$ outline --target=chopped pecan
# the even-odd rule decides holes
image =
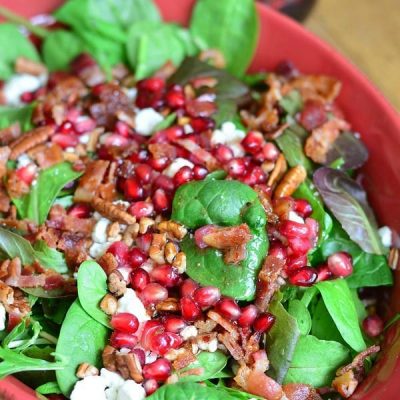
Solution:
[[[172,266],[176,268],[177,269],[179,274],[185,273],[187,264],[186,259],[186,254],[183,252],[179,252],[173,261]]]
[[[7,189],[8,195],[12,198],[18,198],[30,192],[30,186],[20,179],[18,175],[15,170],[12,170],[9,174],[6,182],[5,185]]]
[[[24,57],[23,56],[19,56],[16,60],[15,65],[15,72],[19,74],[28,74],[38,76],[42,75],[47,73],[47,69],[45,65],[41,63],[32,60]]]
[[[113,372],[117,371],[116,364],[116,356],[117,350],[113,347],[107,344],[102,353],[102,361],[105,368]]]
[[[154,219],[147,217],[142,217],[139,222],[139,232],[140,234],[144,234],[147,233],[148,229],[155,224],[155,223]]]
[[[80,364],[76,373],[76,376],[81,379],[82,379],[89,376],[94,376],[99,375],[99,370],[94,366],[90,364],[85,362],[85,363]]]
[[[54,133],[55,129],[54,126],[47,126],[36,128],[29,132],[18,138],[9,145],[11,149],[11,153],[9,157],[11,160],[15,160],[22,154],[26,152],[30,149],[38,145],[47,141],[50,136]]]
[[[63,161],[63,154],[62,150],[59,145],[55,144],[51,144],[47,146],[40,146],[34,153],[33,157],[41,168],[47,168],[51,166],[59,163]],[[35,148],[30,151],[35,150]]]
[[[0,145],[7,145],[15,140],[20,137],[22,133],[21,128],[19,122],[16,122],[3,129],[0,129]]]
[[[246,258],[247,252],[245,243],[241,245],[229,248],[224,251],[224,262],[227,264],[237,264]]]
[[[175,312],[180,310],[180,306],[177,299],[172,297],[170,297],[165,300],[158,303],[157,302],[156,309],[156,310],[160,312],[162,311]]]
[[[274,169],[269,177],[267,184],[271,187],[277,183],[282,177],[285,173],[287,169],[287,165],[286,160],[283,154],[280,154],[277,159],[275,165]]]
[[[136,223],[136,218],[127,212],[110,202],[104,200],[98,197],[94,197],[91,202],[92,207],[103,216],[109,219],[109,220],[118,222],[126,225],[130,225]]]
[[[165,247],[164,251],[164,255],[165,259],[168,263],[172,263],[178,253],[179,248],[178,247],[174,242],[168,242]]]
[[[348,371],[342,374],[335,378],[332,382],[332,386],[339,394],[345,398],[349,398],[355,391],[359,383],[354,374],[353,370],[348,370]]]
[[[86,150],[89,152],[93,152],[96,150],[98,142],[100,137],[104,132],[104,128],[103,127],[100,127],[96,128],[89,133],[89,140],[86,146]]]
[[[1,179],[6,175],[7,169],[7,162],[11,152],[11,149],[7,146],[2,146],[4,147],[0,147],[0,179]]]
[[[108,277],[108,288],[110,292],[119,297],[123,295],[126,291],[126,283],[122,275],[119,270],[113,270]]]
[[[187,229],[182,225],[174,221],[170,220],[166,221],[163,221],[158,224],[157,227],[158,230],[163,233],[164,232],[168,234],[172,239],[176,239],[181,240],[185,237],[187,233]]]
[[[110,164],[110,161],[100,160],[96,160],[89,163],[86,167],[85,173],[80,179],[79,184],[75,192],[74,197],[75,202],[89,202],[93,199],[97,192],[105,176],[107,170]]]
[[[194,324],[200,334],[205,333],[209,333],[213,331],[217,325],[217,322],[211,319],[208,318],[204,321],[200,320],[195,322],[195,324]]]
[[[116,366],[118,371],[124,379],[132,378],[135,382],[140,383],[143,381],[142,368],[138,356],[134,353],[123,353],[117,352],[115,355]]]
[[[183,352],[177,356],[177,357],[173,363],[173,367],[175,370],[179,370],[184,368],[196,361],[196,357],[190,349],[186,347],[184,347],[184,352]]]
[[[154,234],[153,233],[152,242],[149,250],[149,254],[150,258],[158,264],[162,264],[165,263],[164,254],[164,249],[167,242],[167,235],[164,233],[156,234],[158,233]]]
[[[123,234],[122,240],[129,246],[131,246],[136,238],[139,232],[139,224],[137,223],[133,223],[135,224],[128,225]]]
[[[276,188],[274,192],[274,197],[278,198],[283,197],[288,197],[292,195],[296,191],[300,184],[304,182],[307,176],[307,172],[302,165],[297,165],[289,170],[284,176]]]
[[[116,298],[110,294],[106,294],[103,298],[100,303],[100,308],[108,315],[113,315],[117,312],[118,302]]]

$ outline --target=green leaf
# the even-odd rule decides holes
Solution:
[[[74,300],[73,298],[66,298],[62,299],[58,298],[57,299],[49,298],[42,298],[41,303],[44,317],[57,324],[61,325],[69,308]]]
[[[37,179],[37,183],[32,186],[30,193],[20,198],[12,199],[17,208],[20,218],[31,220],[41,225],[46,220],[48,213],[56,198],[65,185],[81,176],[83,172],[78,172],[72,169],[72,165],[66,161],[41,171]]]
[[[20,258],[23,265],[27,265],[32,264],[35,260],[35,253],[29,241],[28,241],[21,236],[0,227],[0,247],[1,251],[7,255],[11,259],[16,257]]]
[[[176,113],[174,112],[164,118],[162,121],[157,124],[153,130],[153,132],[158,132],[158,131],[166,129],[172,125],[175,121],[177,117]]]
[[[279,105],[285,110],[287,114],[293,116],[302,109],[303,105],[302,98],[300,92],[296,90],[292,90],[287,94],[279,101]]]
[[[224,55],[226,62],[228,71],[237,76],[241,76],[245,71],[250,63],[257,45],[259,29],[259,23],[254,1],[252,0],[221,0],[217,1],[211,0],[198,0],[194,8],[190,24],[190,30],[193,36],[201,38],[209,48],[219,49]]]
[[[330,385],[337,369],[349,361],[349,350],[341,344],[333,341],[324,341],[309,335],[300,338],[296,347],[291,365],[285,378],[284,383],[300,383],[309,384],[315,387],[331,386]]]
[[[56,349],[56,353],[69,360],[65,368],[56,372],[57,381],[61,390],[64,395],[68,396],[72,390],[74,385],[78,379],[75,374],[78,366],[82,363],[86,362],[99,368],[101,365],[101,355],[104,348],[107,343],[109,330],[86,313],[80,304],[78,299],[74,301],[68,312],[62,325]]]
[[[222,170],[216,170],[208,174],[205,178],[205,180],[221,180],[225,179],[227,175],[226,171]]]
[[[304,303],[297,299],[294,299],[289,302],[288,309],[289,314],[296,319],[299,330],[302,335],[306,335],[310,332],[312,324],[310,313]]]
[[[294,318],[288,313],[280,302],[274,301],[270,305],[269,310],[276,318],[276,322],[266,336],[266,348],[269,360],[270,360],[270,368],[268,371],[268,375],[269,375],[280,383],[282,382],[291,364],[299,337],[300,337],[300,332],[295,318]]]
[[[99,303],[108,292],[107,285],[107,277],[100,265],[93,261],[85,261],[79,267],[77,279],[78,295],[81,306],[88,314],[98,322],[107,327],[110,327],[109,322],[109,317],[99,308]]]
[[[85,51],[85,46],[81,39],[75,34],[73,32],[60,29],[49,33],[43,43],[42,52],[44,61],[47,67],[51,71],[53,71],[69,69],[71,61]]]
[[[177,190],[173,202],[172,218],[190,228],[195,229],[208,224],[214,224],[224,226],[234,226],[245,222],[249,226],[252,236],[246,247],[248,257],[237,265],[229,265],[224,263],[221,252],[211,248],[201,249],[197,247],[193,238],[187,236],[181,244],[181,248],[187,256],[187,274],[202,285],[212,285],[218,287],[224,295],[230,296],[240,300],[249,300],[253,298],[255,293],[255,286],[257,274],[268,248],[268,241],[265,231],[266,217],[257,195],[251,188],[237,181],[228,181],[206,180],[201,182],[193,182],[183,185]]]
[[[15,123],[19,123],[20,127],[23,132],[30,130],[33,126],[31,120],[33,109],[33,104],[28,105],[20,107],[0,106],[0,129],[6,128]]]
[[[216,378],[217,374],[222,371],[225,367],[228,361],[228,357],[220,351],[212,352],[203,351],[195,357],[197,357],[195,362],[191,364],[187,367],[179,371],[179,375],[184,372],[193,369],[202,368],[204,372],[199,375],[189,375],[183,376],[179,378],[179,382],[198,382],[203,381],[208,379],[212,379]]]
[[[65,258],[64,254],[48,246],[45,241],[40,240],[36,242],[33,246],[35,252],[35,256],[42,266],[52,269],[61,274],[66,273],[69,271]]]
[[[60,394],[62,393],[60,388],[59,387],[57,382],[48,382],[39,386],[35,389],[37,393],[44,395],[51,394]]]
[[[322,296],[325,305],[337,328],[346,343],[353,349],[358,352],[364,350],[366,346],[360,329],[357,311],[355,307],[353,297],[346,281],[342,279],[335,279],[337,280],[321,282],[316,285]]]
[[[62,371],[66,366],[66,359],[57,354],[56,357],[56,361],[52,362],[35,358],[32,358],[25,355],[3,347],[0,347],[0,359],[4,360],[0,364],[0,380],[7,376],[18,372],[31,371],[42,371],[55,370]]]
[[[21,33],[16,25],[9,23],[2,23],[0,26],[0,48],[2,49],[0,55],[0,79],[5,80],[9,79],[14,73],[14,65],[18,57],[23,57],[39,62],[40,58],[33,44]]]

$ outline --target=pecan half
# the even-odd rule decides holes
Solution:
[[[297,165],[289,170],[284,176],[276,188],[274,192],[274,197],[277,198],[284,197],[288,197],[292,195],[300,185],[300,184],[304,182],[307,176],[307,172],[302,165]]]
[[[94,197],[91,202],[92,207],[103,216],[109,219],[109,220],[118,222],[126,225],[130,225],[136,223],[136,218],[127,212],[123,210],[116,205],[111,202],[106,201],[98,197]]]

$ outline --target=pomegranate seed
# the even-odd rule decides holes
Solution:
[[[193,321],[199,319],[201,315],[201,310],[195,301],[189,297],[183,297],[180,299],[180,303],[182,316],[186,321]]]
[[[141,108],[151,107],[156,108],[162,104],[162,96],[165,84],[164,80],[160,78],[153,77],[138,82],[137,86],[138,92],[136,99],[136,107]]]
[[[199,286],[196,282],[191,279],[186,279],[182,284],[180,288],[180,293],[182,297],[193,297],[194,293],[197,289]]]
[[[137,358],[140,363],[140,364],[142,368],[145,364],[146,356],[144,350],[140,348],[136,348],[131,352],[135,354]]]
[[[113,315],[111,319],[110,323],[114,330],[120,331],[126,333],[132,334],[136,332],[138,330],[139,324],[137,317],[135,315],[128,313],[118,313],[114,315]]]
[[[134,163],[139,163],[143,162],[148,161],[149,157],[149,153],[147,150],[143,149],[136,153],[132,153],[128,159]]]
[[[168,141],[173,142],[183,137],[184,136],[184,132],[183,127],[182,127],[178,125],[174,125],[176,126],[172,126],[164,130],[166,136]]]
[[[222,299],[217,303],[215,307],[216,311],[224,317],[233,321],[238,320],[241,314],[241,310],[240,308],[234,300],[229,298],[226,298]]]
[[[111,334],[110,341],[111,346],[119,349],[124,347],[125,348],[131,348],[135,347],[138,342],[138,339],[136,335],[131,334],[123,332],[115,331]]]
[[[75,130],[78,134],[82,134],[86,132],[89,132],[96,128],[97,122],[93,119],[85,116],[81,116],[75,120],[73,124]]]
[[[202,287],[197,289],[194,293],[193,297],[200,307],[209,307],[214,305],[220,300],[221,294],[219,289],[215,287],[211,286],[205,286],[207,287]]]
[[[167,299],[168,297],[168,292],[166,288],[157,283],[150,283],[141,291],[140,296],[141,300],[146,304],[156,304]]]
[[[305,223],[307,226],[309,230],[309,239],[312,245],[314,246],[317,244],[318,238],[319,229],[319,225],[318,221],[312,218],[306,218]]]
[[[143,386],[145,390],[147,396],[149,396],[155,392],[158,388],[159,386],[156,380],[154,379],[147,379],[143,384]]]
[[[168,158],[166,157],[161,157],[161,158],[154,159],[156,158],[152,158],[148,160],[148,164],[155,170],[159,172],[163,171],[169,164],[170,162]]]
[[[76,203],[69,207],[67,214],[76,218],[80,218],[84,219],[85,218],[89,218],[91,211],[91,209],[89,205],[85,203]]]
[[[125,197],[129,200],[141,200],[144,196],[144,192],[143,188],[137,180],[133,178],[130,178],[125,181],[124,186],[124,193]]]
[[[145,164],[138,164],[135,168],[135,173],[140,182],[144,183],[148,183],[151,181],[152,175],[152,169],[149,165]]]
[[[290,238],[308,238],[309,232],[307,225],[300,223],[288,220],[281,222],[279,229],[280,233],[284,236]]]
[[[267,177],[263,171],[260,166],[254,166],[251,171],[247,173],[243,179],[243,182],[250,186],[254,186],[256,184],[261,184],[266,182],[267,178]]]
[[[165,83],[164,79],[156,77],[151,77],[153,78],[149,78],[139,81],[137,85],[138,90],[146,90],[155,92],[164,89],[165,85]]]
[[[117,121],[114,128],[115,133],[122,136],[127,138],[131,135],[132,131],[132,130],[126,122],[121,121]]]
[[[299,117],[299,122],[306,130],[311,131],[316,128],[320,126],[327,121],[327,114],[325,110],[323,102],[312,100],[307,100]]]
[[[241,315],[238,320],[238,324],[243,327],[247,327],[251,326],[257,317],[259,313],[258,309],[255,305],[251,304],[242,309]]]
[[[276,73],[285,77],[289,79],[295,77],[299,75],[299,72],[293,62],[288,60],[284,60],[279,63],[275,69]]]
[[[147,202],[143,201],[139,201],[130,205],[130,206],[127,211],[138,219],[142,218],[143,217],[148,217],[152,215],[154,211],[154,207],[152,203]]]
[[[166,332],[170,346],[172,349],[176,349],[180,347],[181,346],[183,342],[183,338],[179,335],[175,333],[171,332]]]
[[[167,316],[165,319],[164,324],[165,330],[174,333],[178,333],[187,326],[186,322],[180,317],[171,316]]]
[[[169,89],[165,96],[165,99],[167,106],[173,109],[176,109],[184,107],[185,103],[185,98],[184,93],[182,87],[178,85],[174,85],[173,87]]]
[[[23,167],[18,168],[15,172],[17,177],[22,181],[28,185],[30,185],[34,179],[36,175],[36,171],[37,169],[36,165],[31,163]]]
[[[24,103],[30,103],[35,100],[35,93],[33,92],[23,92],[20,96],[20,100]]]
[[[107,135],[104,143],[105,147],[127,147],[130,143],[129,139],[121,135],[117,134],[110,134],[108,137]]]
[[[310,204],[307,200],[303,199],[295,199],[295,206],[294,211],[298,213],[302,218],[306,218],[310,216],[313,210]]]
[[[129,263],[132,268],[137,268],[139,267],[146,261],[147,257],[140,249],[136,247],[137,248],[132,248],[129,252]]]
[[[205,117],[195,117],[191,119],[190,124],[194,132],[194,133],[198,134],[207,130],[213,130],[215,127],[215,123],[211,118]]]
[[[227,166],[229,175],[233,177],[237,177],[244,176],[246,172],[246,164],[244,159],[242,158],[235,158],[228,162]]]
[[[121,241],[118,241],[111,244],[107,251],[108,252],[114,255],[119,265],[120,266],[124,266],[128,264],[129,260],[129,251],[128,247],[125,243]]]
[[[150,347],[151,351],[160,355],[164,355],[166,353],[172,348],[168,334],[165,332],[161,332],[152,336],[150,342]]]
[[[317,278],[317,282],[320,282],[331,279],[333,274],[332,273],[329,269],[327,265],[323,264],[325,265],[322,265],[317,267],[317,272],[318,276]]]
[[[152,233],[147,233],[145,234],[140,236],[136,238],[136,243],[137,247],[145,253],[148,253],[149,249],[151,245],[152,239]]]
[[[165,287],[172,287],[177,285],[180,279],[180,277],[175,268],[168,264],[164,264],[155,267],[150,273],[151,278]]]
[[[348,253],[342,252],[338,252],[329,256],[327,260],[327,264],[330,271],[337,277],[345,277],[351,275],[353,271],[352,258]]]
[[[143,367],[143,375],[145,379],[153,379],[159,382],[164,382],[168,378],[171,373],[171,364],[166,358],[160,358],[150,364],[148,364]]]
[[[164,190],[164,191],[171,192],[175,189],[175,186],[172,179],[166,175],[160,174],[154,181],[153,186],[156,188],[160,188]]]
[[[306,266],[307,264],[307,255],[303,254],[299,256],[293,255],[289,256],[286,261],[286,265],[285,269],[287,272],[292,271],[294,271]]]
[[[261,313],[255,320],[253,324],[253,326],[254,330],[258,332],[263,333],[267,331],[272,328],[272,327],[275,322],[275,316],[267,312],[265,313]]]
[[[292,285],[306,287],[310,286],[314,283],[316,282],[318,275],[315,269],[307,267],[303,267],[305,268],[301,268],[289,275],[289,281]]]
[[[215,225],[206,225],[202,227],[197,229],[194,234],[195,242],[197,246],[197,247],[202,248],[202,249],[207,247],[207,244],[203,241],[203,237],[211,232],[215,230]]]
[[[264,140],[263,135],[259,132],[253,131],[251,131],[242,139],[241,144],[245,150],[245,151],[249,153],[254,154],[261,150],[262,144],[263,146]]]
[[[96,66],[97,64],[95,60],[92,56],[87,53],[82,53],[75,58],[74,58],[70,64],[71,70],[72,70],[74,74],[80,74],[85,68]]]
[[[77,134],[73,125],[70,121],[66,121],[62,123],[58,129],[58,132],[62,134],[68,135],[69,134]]]
[[[311,249],[312,245],[309,239],[308,238],[294,237],[290,237],[292,238],[288,238],[289,247],[295,257],[296,256],[305,255]]]
[[[380,335],[383,331],[384,325],[383,320],[377,315],[371,315],[373,316],[369,316],[364,319],[362,325],[365,332],[368,336],[372,337],[376,337]]]
[[[173,178],[173,180],[174,184],[178,187],[185,183],[186,183],[193,179],[193,172],[191,168],[187,166],[182,166],[176,173]]]
[[[149,350],[151,349],[151,345],[153,337],[160,334],[164,332],[164,328],[159,320],[153,320],[155,319],[147,321],[146,321],[143,327],[141,336],[140,341],[144,349]]]
[[[160,213],[167,211],[170,209],[171,204],[170,200],[168,196],[163,189],[159,188],[154,193],[152,199],[154,206],[155,210]]]
[[[233,151],[227,146],[225,145],[219,144],[214,150],[214,154],[218,161],[223,164],[224,163],[229,161],[233,159],[234,157]]]
[[[54,134],[51,138],[52,143],[58,144],[62,149],[65,149],[69,147],[75,147],[78,143],[79,141],[77,137],[73,135],[67,134],[69,135],[64,134],[56,133],[58,134]]]
[[[272,243],[269,249],[269,253],[268,254],[282,260],[286,260],[287,256],[287,250],[282,244],[275,242],[273,243]]]
[[[150,277],[148,273],[144,269],[140,268],[139,269],[132,271],[130,275],[130,280],[132,288],[136,290],[141,291],[150,283]]]
[[[262,153],[265,158],[265,160],[271,161],[275,161],[278,157],[280,153],[278,149],[274,143],[268,142],[262,147]]]
[[[202,180],[208,175],[208,171],[206,168],[199,165],[195,165],[193,169],[193,178],[196,180]]]

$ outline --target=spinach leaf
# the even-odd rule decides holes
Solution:
[[[77,279],[78,295],[81,306],[88,314],[98,322],[107,327],[110,327],[109,322],[109,317],[100,309],[99,304],[108,291],[107,288],[107,277],[100,265],[93,261],[85,261],[80,266],[78,272]]]
[[[155,132],[166,129],[172,125],[175,121],[177,117],[176,113],[174,112],[173,112],[166,117],[154,127],[153,132]]]
[[[60,394],[62,393],[60,387],[59,389],[58,383],[53,381],[54,382],[48,382],[39,386],[35,389],[37,393],[44,395],[51,394]]]
[[[9,349],[4,347],[0,347],[0,359],[4,360],[0,364],[0,380],[7,376],[18,372],[29,371],[34,371],[63,370],[66,366],[66,358],[62,357],[57,354],[55,362],[50,362],[45,360],[34,358],[29,357],[23,354]]]
[[[52,71],[63,70],[68,69],[72,60],[85,51],[85,46],[82,41],[77,35],[70,31],[62,30],[57,30],[49,33],[43,43],[42,52],[44,61],[49,70]]]
[[[6,128],[15,123],[19,124],[22,131],[24,132],[30,130],[33,126],[31,120],[33,109],[33,104],[28,105],[20,107],[0,106],[0,129]]]
[[[57,381],[61,390],[64,395],[68,396],[73,388],[74,385],[78,379],[75,374],[78,366],[84,362],[100,367],[101,363],[101,353],[107,343],[108,337],[108,329],[88,315],[80,305],[79,300],[75,300],[68,311],[64,321],[62,325],[56,348],[56,354],[63,356],[68,362],[67,366],[63,369],[56,372]]]
[[[48,213],[56,198],[65,185],[81,176],[83,172],[78,172],[72,169],[72,165],[66,161],[41,171],[38,177],[36,184],[32,186],[30,193],[20,198],[13,199],[14,204],[16,205],[20,218],[31,220],[41,225],[46,219]]]
[[[35,252],[35,256],[42,266],[52,269],[56,271],[61,274],[68,273],[69,270],[66,262],[64,254],[48,246],[45,241],[40,240],[36,242],[33,246]]]
[[[282,382],[291,364],[300,335],[300,331],[295,318],[294,318],[288,313],[280,302],[274,301],[270,305],[269,310],[276,318],[276,322],[266,336],[266,348],[269,360],[270,360],[270,368],[268,371],[268,375],[269,375],[280,383]]]
[[[249,300],[253,298],[255,293],[255,283],[258,271],[267,251],[268,241],[265,231],[266,218],[265,213],[259,201],[256,193],[249,187],[237,181],[228,181],[207,180],[199,182],[191,182],[182,186],[177,190],[173,202],[173,209],[171,218],[185,225],[192,230],[208,224],[213,224],[225,226],[232,226],[247,223],[253,236],[247,245],[247,258],[237,265],[229,265],[224,263],[221,252],[213,248],[199,249],[192,238],[187,235],[180,246],[187,256],[187,273],[190,277],[203,285],[212,285],[218,287],[222,294],[241,300]]]
[[[359,139],[353,133],[349,132],[345,132],[340,135],[333,144],[331,150],[327,154],[326,165],[329,165],[333,162],[338,159],[342,159],[343,162],[340,168],[345,170],[352,169],[357,169],[361,167],[367,161],[368,157],[368,150],[363,142]]]
[[[346,281],[342,279],[335,279],[337,280],[321,282],[316,285],[322,296],[325,305],[337,328],[346,343],[353,349],[358,352],[364,350],[366,346],[360,329],[357,311],[355,307],[352,294]]]
[[[293,116],[302,109],[303,105],[302,98],[300,92],[296,90],[292,90],[287,94],[279,101],[279,105],[285,110],[287,114]]]
[[[241,80],[249,86],[253,88],[253,87],[257,87],[261,85],[265,85],[263,86],[266,87],[266,81],[268,77],[268,73],[266,72],[255,72],[257,73],[247,74],[240,78],[242,79]]]
[[[216,102],[217,106],[217,111],[213,114],[213,118],[215,122],[217,127],[220,127],[223,123],[227,121],[231,121],[236,117],[237,113],[237,106],[233,100],[229,99],[227,100],[219,100]]]
[[[234,399],[245,400],[263,400],[261,397],[236,389],[229,387],[226,386],[223,380],[220,379],[216,384],[209,381],[205,381],[205,384],[209,387],[216,388],[227,393],[228,394]]]
[[[33,44],[21,33],[16,25],[8,23],[2,23],[0,26],[0,46],[1,50],[0,61],[0,79],[5,80],[9,79],[14,73],[14,65],[18,57],[25,57],[34,61],[40,61],[40,58]]]
[[[179,371],[179,375],[183,372],[188,371],[192,369],[203,368],[203,373],[199,375],[189,375],[183,376],[179,378],[179,382],[198,382],[203,381],[209,379],[214,379],[225,367],[229,358],[226,355],[219,351],[211,353],[211,352],[204,351],[197,355],[197,360],[184,369]]]
[[[194,37],[199,37],[207,44],[208,48],[212,48],[219,49],[225,57],[227,70],[236,76],[240,76],[244,73],[251,61],[257,45],[259,29],[259,23],[254,1],[250,0],[221,0],[217,1],[211,0],[198,0],[194,8],[190,24],[190,30]]]
[[[205,180],[221,180],[225,179],[227,175],[226,171],[222,170],[216,170],[208,174],[205,178]]]
[[[73,298],[58,299],[46,298],[42,298],[40,302],[41,302],[43,314],[47,319],[59,325],[61,325],[69,308],[74,300]]]
[[[312,324],[310,313],[304,303],[297,299],[294,299],[289,302],[288,309],[289,314],[296,319],[299,330],[302,335],[306,335],[310,332]]]
[[[343,172],[326,167],[322,167],[314,173],[314,183],[321,195],[325,203],[339,221],[352,240],[356,242],[363,250],[369,253],[381,255],[386,253],[381,241],[377,229],[377,224],[373,212],[368,204],[366,194],[362,187]]]
[[[290,382],[310,384],[315,387],[329,386],[335,376],[336,369],[349,361],[349,350],[341,344],[333,341],[328,341],[320,340],[310,335],[300,338],[296,347],[291,365],[286,376],[284,383],[292,383]]]

